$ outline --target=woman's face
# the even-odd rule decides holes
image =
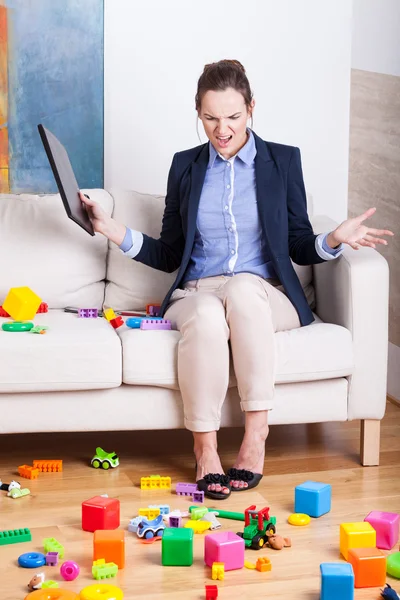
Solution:
[[[249,112],[246,107],[243,95],[232,88],[229,88],[224,91],[208,91],[203,97],[200,110],[198,114],[202,122],[206,135],[213,145],[222,156],[227,159],[233,157],[247,141],[246,127],[248,118],[250,118],[252,110],[255,104],[253,99],[250,107]]]

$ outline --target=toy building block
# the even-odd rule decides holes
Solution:
[[[99,530],[94,532],[93,543],[94,552],[93,555],[93,560],[96,561],[102,557],[107,562],[112,562],[116,564],[119,569],[123,569],[125,564],[125,535],[123,530]]]
[[[245,560],[244,563],[244,567],[251,570],[256,570],[256,564],[252,563],[251,561]]]
[[[170,506],[165,504],[163,505],[149,505],[148,507],[151,509],[159,509],[159,514],[166,515],[168,515],[170,512]]]
[[[190,516],[192,520],[200,520],[207,512],[208,514],[208,508],[206,507],[198,507],[193,506],[189,507]]]
[[[191,528],[194,532],[195,533],[203,533],[207,530],[209,530],[211,526],[211,522],[209,522],[201,520],[190,520],[185,523],[184,527],[187,528]]]
[[[141,490],[150,490],[171,489],[171,477],[167,476],[151,475],[147,477],[141,477]]]
[[[2,306],[0,306],[0,317],[2,317],[6,318],[10,317],[9,313],[8,312],[4,310]]]
[[[342,523],[340,526],[340,552],[347,561],[348,559],[348,553],[351,548],[376,548],[376,532],[370,523],[366,522],[358,522],[356,523]]]
[[[62,460],[33,460],[33,467],[38,469],[41,472],[62,472],[63,469],[62,464]]]
[[[37,314],[41,314],[48,313],[48,304],[42,301],[37,310]]]
[[[399,530],[400,518],[399,514],[379,511],[372,511],[365,517],[364,521],[370,523],[376,532],[376,547],[382,549],[391,550],[396,544],[399,538]]]
[[[93,532],[97,530],[111,530],[118,529],[120,525],[120,503],[119,499],[107,498],[100,496],[95,496],[82,503],[82,529],[85,531]]]
[[[182,527],[182,518],[179,516],[171,516],[170,514],[169,519],[168,523],[169,527],[170,528],[177,528]]]
[[[146,315],[148,315],[152,317],[158,317],[160,316],[161,306],[159,305],[151,304],[147,304],[146,307]]]
[[[193,563],[193,545],[194,533],[192,529],[178,528],[166,528],[162,537],[162,566],[191,566]]]
[[[267,572],[272,570],[271,560],[267,557],[262,557],[257,559],[256,566],[256,570],[257,570],[261,572]]]
[[[20,528],[22,529],[6,530],[0,531],[0,546],[18,543],[23,542],[27,542],[32,540],[31,531],[27,528]]]
[[[81,318],[97,318],[98,316],[98,309],[96,308],[79,308],[78,311],[78,316]]]
[[[54,538],[45,538],[43,541],[44,551],[47,553],[52,552],[56,552],[58,553],[58,557],[62,559],[64,556],[64,546],[62,545],[53,537]]]
[[[29,287],[25,286],[21,287],[11,288],[3,304],[3,309],[16,321],[32,320],[35,315],[42,301]]]
[[[396,552],[391,554],[387,557],[387,574],[395,578],[400,579],[400,552]]]
[[[49,566],[57,566],[59,557],[58,552],[47,552],[46,557],[46,565]]]
[[[160,509],[158,508],[140,508],[139,511],[139,516],[141,516],[149,520],[153,520],[154,519],[159,515],[160,515]]]
[[[116,318],[112,319],[109,321],[111,325],[114,329],[116,329],[124,324],[124,321],[121,316],[117,316]]]
[[[178,482],[176,485],[176,494],[179,495],[192,496],[195,491],[199,491],[197,489],[197,484]]]
[[[48,581],[44,581],[41,586],[41,589],[58,588],[59,588],[59,583],[53,580],[46,580]],[[48,598],[52,597],[56,597],[47,595]],[[57,596],[60,597],[62,596]]]
[[[320,600],[354,600],[354,575],[352,565],[348,563],[323,563],[320,565],[321,579],[321,591]]]
[[[97,580],[115,577],[118,572],[118,567],[115,563],[109,562],[111,563],[106,563],[105,559],[99,559],[95,561],[94,560],[92,568],[92,573],[93,577]]]
[[[349,550],[348,557],[348,561],[353,567],[356,588],[374,587],[383,586],[386,580],[386,557],[382,551],[376,548],[353,548]]]
[[[20,476],[25,478],[32,479],[37,479],[39,474],[39,469],[33,467],[28,465],[22,465],[18,467],[18,472]]]
[[[205,564],[211,568],[214,562],[223,562],[225,565],[225,571],[244,568],[244,558],[245,544],[243,538],[230,531],[221,531],[223,532],[212,533],[205,536],[204,557]]]
[[[192,495],[192,501],[195,502],[200,503],[204,503],[204,491],[194,491]]]
[[[205,585],[205,600],[216,600],[218,597],[218,587],[215,585]]]
[[[319,517],[327,513],[331,510],[331,485],[312,481],[307,481],[295,487],[295,513],[304,513],[312,517]]]
[[[221,523],[217,520],[214,512],[210,512],[208,511],[201,519],[201,521],[208,521],[210,524],[210,530],[214,530],[218,529],[222,527]]]
[[[224,563],[220,562],[214,562],[212,565],[212,579],[215,580],[224,580],[225,572]]]
[[[128,531],[133,533],[137,533],[139,523],[146,517],[143,516],[137,516],[130,521],[128,525]]]
[[[108,308],[103,311],[104,316],[109,322],[117,317],[117,316],[112,308]]]
[[[143,330],[171,330],[171,322],[170,320],[160,319],[143,319],[140,324],[140,329]]]

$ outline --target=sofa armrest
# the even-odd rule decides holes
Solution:
[[[348,419],[381,419],[385,413],[387,386],[388,326],[389,290],[389,272],[387,260],[374,249],[362,247],[358,250],[354,250],[346,244],[343,253],[339,258],[313,266],[313,276],[316,300],[316,313],[323,321],[337,324],[345,327],[351,331],[353,340],[354,366],[353,374],[349,378]],[[325,216],[315,216],[312,221],[315,233],[330,231],[338,225],[333,220]]]

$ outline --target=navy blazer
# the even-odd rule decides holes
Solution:
[[[290,259],[300,265],[310,265],[324,262],[315,249],[315,236],[307,214],[306,197],[301,165],[300,150],[295,147],[264,141],[253,132],[257,151],[255,159],[256,193],[258,208],[262,229],[266,239],[271,261],[288,297],[296,309],[302,326],[310,324],[314,318]],[[178,270],[174,283],[162,303],[161,314],[165,314],[172,292],[181,285],[193,248],[199,202],[209,160],[209,143],[174,154],[168,178],[165,206],[160,237],[156,240],[144,234],[142,247],[135,259],[153,268],[167,272]]]

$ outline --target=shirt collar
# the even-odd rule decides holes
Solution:
[[[237,156],[245,163],[250,167],[253,162],[257,152],[253,133],[251,129],[247,127],[246,131],[250,134],[246,143],[239,151],[236,155],[229,160],[233,161]],[[209,161],[208,165],[210,169],[213,166],[218,155],[222,160],[226,161],[226,159],[218,152],[210,141],[209,144]]]

